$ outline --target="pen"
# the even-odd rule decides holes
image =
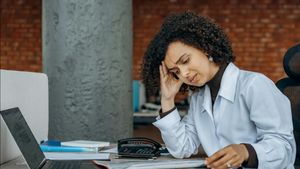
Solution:
[[[41,150],[44,152],[98,152],[98,147],[88,147],[90,148],[84,147],[79,147],[63,146],[52,146],[44,145],[40,145]]]
[[[56,140],[42,140],[40,144],[42,145],[55,146],[61,146],[61,142]]]

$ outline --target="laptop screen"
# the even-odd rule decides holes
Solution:
[[[13,108],[7,110],[1,111],[1,114],[7,126],[15,140],[27,163],[30,168],[37,168],[40,164],[45,158],[45,157],[38,144],[34,136],[19,109],[20,108]]]

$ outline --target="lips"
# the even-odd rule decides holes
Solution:
[[[196,74],[191,78],[189,80],[191,83],[195,83],[196,78],[197,74]]]

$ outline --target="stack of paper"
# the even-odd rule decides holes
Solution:
[[[109,160],[110,154],[111,153],[99,153],[99,150],[104,147],[109,146],[109,142],[96,141],[80,140],[70,141],[64,142],[49,140],[43,142],[40,146],[44,153],[47,159],[58,160],[79,160],[77,159],[86,160]]]
[[[73,141],[61,142],[62,147],[63,146],[67,146],[82,147],[86,147],[91,148],[98,147],[98,148],[109,146],[110,144],[109,142],[97,141],[80,140],[75,140]]]
[[[98,165],[102,167],[105,167],[109,169],[170,169],[181,168],[200,167],[205,167],[204,160],[196,159],[176,159],[174,160],[169,160],[145,161],[125,161],[111,162],[107,162],[94,160],[93,162]]]
[[[109,160],[110,158],[110,154],[108,153],[77,153],[65,152],[67,153],[61,152],[44,152],[46,159],[57,160]]]
[[[104,147],[109,146],[109,142],[96,141],[80,140],[71,141],[63,142],[55,141],[51,140],[48,140],[41,143],[40,147],[43,152],[98,152]]]

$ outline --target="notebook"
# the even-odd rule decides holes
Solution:
[[[97,168],[91,161],[85,160],[52,160],[46,159],[37,142],[33,134],[23,116],[19,108],[14,108],[1,111],[1,116],[2,114],[3,119],[12,135],[16,142],[23,156],[26,161],[29,168],[32,169],[65,169],[69,168],[76,169],[93,168]]]

